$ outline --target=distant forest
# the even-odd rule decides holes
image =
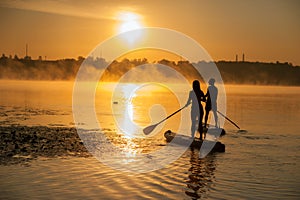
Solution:
[[[250,62],[245,62],[241,61],[237,62],[231,61],[219,61],[215,63],[221,74],[225,84],[246,84],[269,85],[277,85],[300,86],[300,67],[287,63],[282,63],[278,62],[274,63]],[[86,59],[82,57],[78,57],[78,59],[64,59],[52,61],[39,59],[33,60],[28,56],[24,58],[12,57],[7,57],[3,54],[0,58],[0,79],[34,80],[74,80],[81,63]],[[113,61],[106,70],[101,80],[108,81],[117,81],[126,72],[138,66],[150,63],[145,59],[136,59],[132,60],[124,59],[121,61]],[[201,77],[195,69],[192,64],[187,61],[172,62],[164,59],[154,63],[166,65],[176,70],[190,80],[197,79],[201,79]],[[108,63],[102,58],[93,59],[88,57],[86,60],[93,69],[94,70],[100,69],[100,66]],[[203,62],[194,63],[195,66],[209,67],[213,63],[201,61]]]

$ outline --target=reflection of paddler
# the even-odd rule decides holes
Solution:
[[[200,83],[198,80],[194,80],[193,83],[193,90],[189,92],[189,97],[187,101],[186,106],[187,106],[192,103],[191,112],[191,119],[192,123],[191,128],[191,134],[194,139],[197,125],[198,127],[198,131],[200,134],[200,140],[202,140],[205,138],[201,135],[203,135],[203,131],[202,122],[204,113],[201,101],[205,101],[204,93],[202,91],[200,87]]]
[[[216,167],[214,160],[214,156],[208,156],[203,159],[199,159],[199,151],[195,150],[196,149],[191,148],[190,155],[190,167],[188,171],[190,171],[188,173],[187,188],[185,192],[186,195],[195,199],[201,198],[202,195],[206,193],[210,189],[210,185],[214,182],[214,171]]]
[[[206,128],[207,124],[209,113],[211,110],[213,112],[215,121],[215,127],[219,127],[218,124],[217,107],[217,103],[218,89],[215,87],[214,82],[215,84],[215,79],[211,78],[209,81],[209,87],[207,88],[207,92],[205,96],[206,97],[207,97],[205,109],[206,113],[205,114],[205,126]]]

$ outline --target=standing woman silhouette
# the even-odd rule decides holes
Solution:
[[[200,135],[200,140],[202,140],[204,139],[203,132],[202,122],[204,114],[203,108],[201,102],[201,101],[205,102],[205,97],[203,92],[200,87],[200,83],[198,80],[194,80],[193,83],[193,90],[189,92],[189,97],[187,101],[186,106],[187,106],[192,103],[191,112],[191,119],[192,123],[191,128],[191,134],[193,139],[195,137],[196,127]]]

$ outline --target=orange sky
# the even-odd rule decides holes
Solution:
[[[54,1],[38,1],[34,0],[24,1],[19,0],[13,1],[1,0],[0,5],[0,53],[11,54],[16,54],[20,57],[25,56],[25,44],[29,43],[29,55],[36,58],[40,55],[49,59],[56,59],[70,57],[86,56],[102,41],[116,34],[121,22],[118,16],[118,12],[132,12],[138,14],[144,26],[169,28],[184,33],[199,42],[208,52],[214,60],[234,60],[237,53],[240,59],[244,52],[248,61],[283,62],[290,62],[296,65],[300,65],[300,11],[300,1],[284,0],[245,1],[233,0],[224,1],[174,0],[156,0],[148,1],[130,0],[126,1],[120,0],[107,1],[103,0],[93,1],[68,1],[64,0]]]

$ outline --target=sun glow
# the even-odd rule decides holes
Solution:
[[[143,27],[141,21],[141,16],[135,13],[129,12],[121,12],[117,15],[117,19],[121,22],[120,26],[119,24],[118,33],[121,33],[133,30],[142,28]]]
[[[124,35],[124,39],[128,44],[132,44],[138,40],[142,35],[142,31],[138,31],[143,28],[142,20],[141,16],[135,13],[131,12],[121,12],[117,14],[117,19],[120,23],[118,24],[117,33],[123,33],[134,30],[137,30],[133,33],[129,35],[130,34],[126,34]]]

